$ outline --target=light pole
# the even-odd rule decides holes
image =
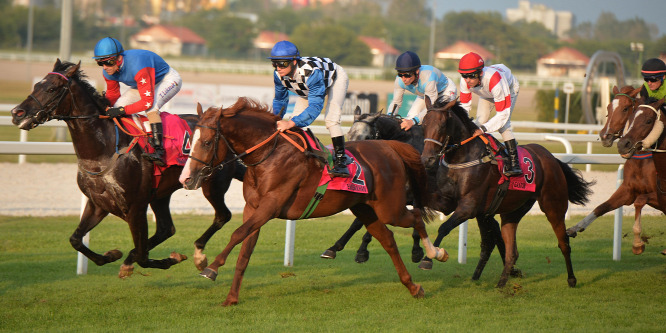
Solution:
[[[636,77],[640,79],[641,75],[642,57],[644,47],[643,43],[637,42],[632,42],[630,43],[631,51],[633,51],[638,52],[637,67],[638,76]]]

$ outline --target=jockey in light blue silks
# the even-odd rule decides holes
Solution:
[[[406,51],[397,58],[395,70],[398,72],[395,81],[393,99],[389,107],[389,114],[393,114],[402,104],[404,91],[409,91],[417,96],[408,113],[401,123],[401,128],[407,131],[413,126],[418,124],[420,119],[424,118],[426,110],[424,96],[428,96],[433,104],[437,101],[448,102],[456,99],[457,91],[456,84],[438,69],[429,65],[422,65],[418,55],[410,51]]]
[[[312,124],[325,107],[325,124],[331,136],[334,149],[334,167],[328,173],[334,177],[348,177],[345,155],[344,136],[340,125],[342,108],[347,92],[349,81],[348,77],[343,68],[327,58],[311,57],[301,57],[298,48],[292,43],[288,41],[279,41],[272,49],[270,58],[275,69],[274,73],[275,95],[273,102],[273,113],[278,114],[287,107],[289,99],[289,90],[295,93],[300,97],[296,102],[291,119],[277,121],[277,128],[280,132],[295,127],[305,127]],[[324,107],[324,100],[328,96],[327,103]]]
[[[151,127],[152,133],[150,144],[155,150],[153,154],[145,152],[142,156],[160,166],[166,165],[164,160],[165,152],[163,145],[163,131],[159,109],[178,93],[182,85],[181,76],[158,55],[148,50],[125,50],[119,41],[109,36],[100,40],[95,46],[93,59],[104,69],[103,73],[107,88],[105,96],[112,107],[105,111],[109,117],[113,118],[145,111]],[[121,94],[119,82],[128,85],[131,89]]]

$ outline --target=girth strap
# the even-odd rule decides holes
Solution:
[[[506,181],[499,185],[491,203],[488,209],[484,214],[484,219],[487,219],[495,215],[495,213],[501,204],[507,192],[510,182]]]
[[[309,217],[314,211],[320,202],[323,198],[329,183],[330,182],[326,182],[326,183],[321,185],[317,187],[316,191],[313,197],[310,201],[308,205],[302,214],[298,219],[304,219],[309,218]]]

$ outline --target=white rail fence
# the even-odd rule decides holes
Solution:
[[[555,157],[568,164],[586,164],[589,168],[590,164],[619,164],[617,175],[617,187],[622,183],[624,159],[617,154],[591,154],[591,146],[594,141],[598,141],[598,135],[594,134],[531,133],[524,133],[516,132],[515,135],[518,140],[531,141],[554,141],[561,142],[565,149],[565,153],[554,154]],[[22,156],[29,155],[70,155],[75,153],[71,142],[27,142],[27,131],[21,131],[20,141],[0,141],[0,154],[18,155]],[[586,131],[590,133],[601,129],[601,125],[567,124],[560,124],[533,122],[523,122],[517,121],[512,123],[514,127],[533,128],[556,130]],[[286,228],[284,266],[293,266],[294,240],[296,222],[287,219]],[[613,249],[613,260],[620,261],[622,226],[622,207],[615,210]],[[458,262],[462,264],[466,263],[467,221],[459,227],[459,251]],[[588,154],[573,154],[571,142],[588,142]],[[79,254],[77,269],[77,274],[87,274],[87,259]],[[328,134],[324,126],[310,126],[315,134]],[[12,125],[10,116],[0,116],[0,126]],[[49,122],[40,126],[49,126],[58,127],[67,126],[62,122]],[[0,104],[0,111],[11,109],[4,105]],[[85,204],[85,197],[82,196],[81,212]],[[88,243],[89,235],[85,235],[84,242]],[[347,132],[350,127],[343,127],[343,131]]]

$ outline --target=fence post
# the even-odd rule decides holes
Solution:
[[[294,247],[295,237],[295,229],[296,225],[294,220],[286,220],[285,246],[284,257],[284,266],[289,267],[293,266]]]
[[[78,252],[77,261],[77,275],[86,275],[88,266],[88,258],[84,256],[81,252]],[[80,218],[83,214],[83,212],[87,203],[87,197],[82,194],[81,203],[81,209]],[[83,238],[83,242],[84,246],[89,247],[89,241],[90,237],[89,233],[85,233],[87,234]]]
[[[623,206],[621,206],[615,210],[614,228],[613,239],[613,261],[620,261],[621,257],[621,248],[622,228],[623,210]],[[623,180],[623,174],[624,164],[621,164],[618,168],[617,179],[616,184],[616,188],[622,184]]]

